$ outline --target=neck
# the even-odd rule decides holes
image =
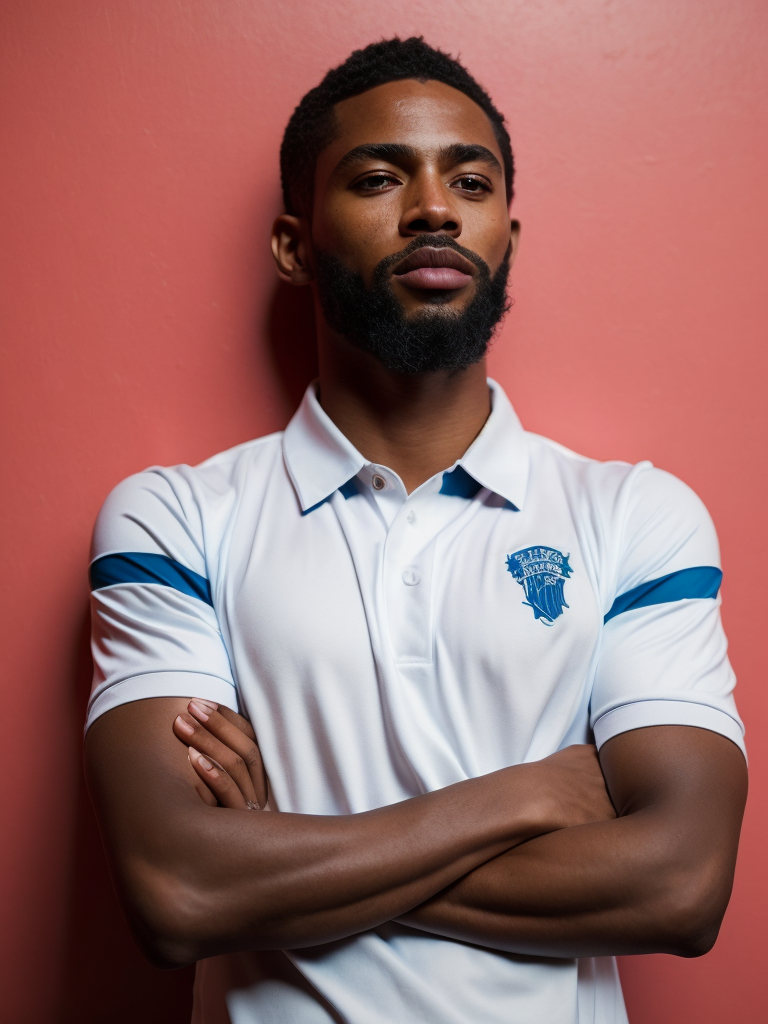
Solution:
[[[396,375],[385,369],[375,357],[357,349],[341,338],[329,336],[322,330],[319,341],[320,401],[324,411],[365,458],[374,463],[387,466],[398,473],[409,493],[430,477],[449,467],[464,454],[483,426],[490,412],[490,397],[484,360],[458,373],[439,372],[413,376]]]

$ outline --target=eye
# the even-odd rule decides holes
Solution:
[[[454,181],[453,185],[463,191],[475,194],[491,191],[490,186],[487,182],[480,178],[474,176],[464,175]]]
[[[387,187],[398,183],[397,179],[390,175],[385,174],[381,172],[376,172],[359,179],[353,184],[352,188],[365,192],[372,192],[381,191]]]

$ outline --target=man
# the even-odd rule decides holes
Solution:
[[[514,164],[503,117],[461,65],[417,39],[394,39],[356,52],[302,100],[287,129],[281,154],[286,211],[274,224],[273,253],[282,279],[314,290],[320,373],[285,432],[242,445],[195,468],[152,469],[122,483],[107,500],[96,527],[92,573],[96,675],[85,751],[90,784],[127,912],[147,955],[161,967],[198,961],[195,1021],[486,1024],[626,1021],[613,954],[656,952],[698,956],[713,944],[730,894],[746,781],[742,735],[719,615],[720,556],[710,519],[690,489],[649,464],[596,463],[523,431],[501,388],[485,379],[484,351],[506,308],[506,283],[520,229],[509,217]]]

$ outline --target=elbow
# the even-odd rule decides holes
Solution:
[[[134,936],[144,956],[153,967],[163,970],[179,969],[208,956],[209,937],[207,933],[207,915],[199,895],[174,877],[155,877],[150,884],[132,886],[125,902],[127,914]]]
[[[141,950],[152,966],[164,970],[178,969],[203,959],[240,949],[279,949],[285,945],[276,934],[275,922],[257,911],[252,904],[246,920],[239,915],[228,886],[220,887],[209,878],[184,878],[175,873],[146,868],[135,873],[128,888],[126,907],[134,935]],[[259,901],[266,907],[271,903],[265,898]]]
[[[660,913],[660,930],[663,935],[665,948],[658,950],[685,958],[696,958],[704,955],[712,949],[717,938],[730,895],[730,885],[717,884],[712,881],[699,878],[688,878],[684,884],[675,885],[674,893],[666,902]]]
[[[166,935],[146,934],[134,929],[134,936],[145,959],[155,969],[167,971],[180,969],[194,963],[199,959],[187,944],[178,941],[174,938]]]
[[[159,970],[177,970],[195,963],[204,956],[187,937],[167,929],[147,929],[142,923],[133,928],[134,937],[144,957],[151,966]]]
[[[163,970],[179,969],[197,961],[227,951],[220,946],[222,939],[216,894],[195,882],[183,880],[171,873],[144,866],[123,884],[123,903],[135,938],[144,956],[153,967]]]
[[[684,958],[696,958],[704,955],[712,949],[719,933],[720,921],[709,921],[702,923],[689,921],[682,923],[680,927],[668,932],[666,936],[665,948],[660,951]]]

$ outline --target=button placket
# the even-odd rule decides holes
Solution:
[[[407,498],[403,486],[393,474],[385,468],[372,465],[369,469],[370,474],[367,478],[369,488],[368,495],[386,524],[388,530],[390,530]]]
[[[418,585],[421,580],[421,575],[417,566],[406,566],[402,573],[402,580],[405,585],[411,587]]]
[[[432,605],[431,584],[434,537],[430,542],[429,533],[425,534],[428,519],[416,514],[412,507],[401,513],[391,525],[387,540],[384,572],[389,638],[395,661],[402,664],[427,663],[432,662]]]

